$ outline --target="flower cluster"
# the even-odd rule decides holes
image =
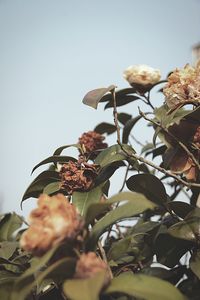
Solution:
[[[76,268],[75,274],[75,278],[85,279],[87,278],[91,278],[96,274],[99,272],[104,271],[106,272],[105,281],[105,285],[109,283],[110,279],[111,279],[110,276],[107,264],[102,260],[98,257],[96,255],[94,252],[89,252],[81,255],[77,263]]]
[[[105,138],[104,136],[94,131],[90,131],[82,134],[83,135],[79,138],[79,142],[85,149],[85,154],[89,156],[90,156],[91,159],[94,159],[97,155],[100,149],[101,150],[107,148],[107,143],[103,143],[103,141]]]
[[[164,88],[163,90],[164,96],[165,94],[166,102],[167,106],[171,109],[175,109],[182,106],[186,104],[200,104],[200,63],[195,67],[197,68],[192,67],[188,64],[182,69],[177,69],[173,72],[172,72],[168,78],[168,82]]]
[[[23,249],[31,252],[36,255],[40,256],[51,248],[55,245],[61,242],[66,239],[72,240],[76,237],[83,227],[83,222],[80,217],[75,208],[68,200],[64,195],[60,194],[50,197],[46,194],[42,194],[38,200],[38,208],[34,209],[29,216],[30,226],[21,236],[20,244]]]
[[[156,83],[160,80],[161,76],[161,74],[159,70],[146,65],[140,64],[142,65],[137,65],[131,66],[126,69],[123,74],[123,76],[129,83],[129,84],[134,86],[134,84],[142,85],[145,86],[152,85]]]
[[[65,190],[68,194],[72,194],[74,190],[75,191],[86,191],[90,189],[93,185],[95,179],[97,175],[98,166],[94,164],[90,164],[83,162],[81,162],[81,157],[80,160],[76,162],[70,161],[67,163],[63,164],[61,169],[60,171],[61,185],[61,189]]]

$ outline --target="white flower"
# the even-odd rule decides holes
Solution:
[[[141,65],[137,65],[131,66],[126,69],[123,74],[123,77],[128,81],[130,85],[134,84],[147,85],[152,85],[156,83],[160,80],[161,76],[160,70],[152,68],[152,67],[142,64]]]

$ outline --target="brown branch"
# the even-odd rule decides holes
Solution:
[[[111,280],[113,277],[113,275],[107,259],[105,251],[101,243],[101,241],[99,241],[98,244],[99,250],[101,254],[103,261],[107,264],[109,273],[110,275]]]
[[[194,156],[189,150],[184,143],[183,143],[176,138],[176,136],[175,136],[160,124],[157,122],[147,117],[146,114],[139,110],[140,115],[146,120],[159,127],[166,133],[176,141],[179,145],[188,155],[193,161],[195,165],[198,169],[200,172],[200,166],[198,162]]]
[[[165,169],[157,165],[141,156],[140,156],[135,153],[130,155],[125,149],[124,149],[122,144],[118,144],[120,145],[122,150],[127,156],[131,158],[135,158],[135,159],[148,165],[164,174],[173,178],[180,183],[181,183],[189,188],[194,187],[200,187],[200,184],[196,183],[190,183],[180,178],[170,171],[168,171]]]

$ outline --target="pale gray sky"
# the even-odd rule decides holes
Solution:
[[[102,121],[112,121],[111,111],[104,112],[102,107],[95,111],[81,103],[84,94],[94,88],[115,84],[121,88],[126,87],[126,83],[122,77],[123,70],[130,65],[144,63],[161,70],[163,77],[171,70],[192,61],[191,52],[191,46],[200,41],[200,2],[195,0],[123,0],[87,0],[83,1],[71,0],[0,0],[0,135],[1,139],[0,156],[1,161],[0,176],[0,198],[3,203],[3,212],[13,210],[20,212],[19,204],[23,193],[32,179],[30,173],[33,166],[45,158],[51,155],[55,148],[61,145],[75,143],[82,132],[93,129],[96,124]],[[24,215],[35,201],[34,200],[27,200],[24,206]],[[125,110],[130,112],[131,104]],[[145,136],[141,128],[139,133]]]

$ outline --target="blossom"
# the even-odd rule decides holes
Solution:
[[[152,85],[156,83],[160,80],[161,76],[160,70],[152,68],[152,67],[142,64],[141,65],[137,65],[131,66],[126,69],[123,74],[123,76],[129,83],[131,85],[137,84],[145,86],[150,85]]]
[[[51,248],[55,245],[61,242],[66,239],[71,240],[76,237],[83,227],[83,222],[75,207],[71,204],[70,204],[68,200],[64,195],[60,194],[51,197],[43,193],[38,200],[38,208],[34,209],[30,214],[29,219],[30,226],[22,235],[20,240],[20,244],[22,248],[28,251],[32,252],[36,255],[41,255]]]
[[[98,150],[100,150],[108,147],[107,143],[103,143],[103,141],[105,138],[104,136],[94,131],[90,131],[83,133],[81,137],[79,139],[79,143],[84,146],[86,154],[91,156],[89,157],[92,158],[92,159],[96,157],[98,153]]]
[[[65,190],[68,194],[72,194],[74,190],[75,191],[86,191],[92,187],[95,179],[97,175],[97,171],[98,167],[94,164],[90,164],[79,161],[77,162],[70,161],[67,163],[63,164],[61,170],[60,169],[61,185],[61,189]]]
[[[77,262],[75,273],[75,278],[85,279],[87,278],[91,278],[100,272],[105,271],[105,285],[108,284],[111,278],[110,277],[109,269],[107,264],[102,260],[98,257],[96,255],[94,252],[89,252],[86,254],[82,254]]]
[[[200,63],[196,65],[196,69],[188,64],[182,69],[177,69],[169,75],[167,85],[163,88],[163,92],[165,96],[166,103],[169,108],[173,110],[186,104],[200,104]]]

